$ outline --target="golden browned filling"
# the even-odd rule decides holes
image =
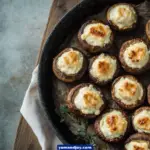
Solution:
[[[107,32],[105,28],[100,24],[99,25],[95,27],[91,27],[90,32],[92,34],[99,37],[104,37],[105,36]]]
[[[150,133],[150,111],[146,110],[142,110],[142,111],[135,115],[134,119],[133,120],[133,124],[136,130],[138,130],[140,132]]]
[[[121,7],[123,8],[118,8],[119,15],[118,18],[119,20],[119,17],[125,17],[127,15],[128,16],[130,12],[124,7],[125,8]]]
[[[113,88],[114,92],[114,95],[117,99],[125,104],[129,105],[134,104],[135,104],[140,100],[141,100],[144,93],[143,92],[143,88],[138,81],[132,78],[129,78],[128,76],[126,77],[121,77],[115,84]]]
[[[131,27],[132,27],[133,24],[136,23],[137,19],[136,18],[136,13],[133,7],[128,6],[130,5],[124,4],[119,4],[115,6],[112,6],[109,11],[108,18],[110,21],[120,29],[127,29]]]
[[[134,145],[134,150],[144,150],[146,149],[139,146]]]
[[[83,58],[84,60],[82,53],[78,51],[74,50],[71,48],[70,47],[70,51],[65,52],[58,58],[57,63],[57,65],[56,63],[58,69],[62,72],[68,75],[72,75],[77,73],[81,70],[83,63]]]
[[[110,68],[110,64],[109,63],[105,61],[102,61],[98,63],[98,68],[99,72],[103,74],[107,74],[108,73]]]
[[[70,53],[68,53],[68,56],[64,56],[64,60],[67,65],[68,65],[72,64],[77,65],[78,61],[78,57],[76,53],[74,51],[70,51]]]
[[[128,124],[126,119],[121,112],[117,110],[113,110],[113,111],[107,113],[103,115],[102,119],[100,121],[100,129],[104,136],[110,139],[117,138],[123,135],[124,135],[125,132],[127,128],[127,124]]]
[[[77,94],[74,99],[74,103],[77,108],[78,109],[84,114],[90,114],[99,115],[100,113],[100,109],[103,104],[104,104],[102,96],[100,91],[99,91],[92,85],[88,85],[86,86],[81,88]]]
[[[132,83],[130,83],[127,81],[126,81],[123,86],[119,88],[119,91],[123,93],[124,92],[126,92],[126,97],[128,101],[128,97],[136,95],[135,94],[137,89],[137,85]],[[129,98],[129,100],[130,100],[130,99]]]
[[[136,42],[138,43],[131,44],[126,48],[123,54],[123,58],[127,66],[131,68],[136,68],[140,69],[146,65],[148,63],[149,59],[149,53],[147,45],[143,42]]]
[[[109,127],[111,132],[114,133],[117,131],[123,131],[125,123],[123,122],[122,121],[117,115],[111,115],[113,116],[108,116],[106,121]]]
[[[117,69],[117,63],[116,59],[115,59],[108,55],[106,55],[103,53],[99,55],[93,62],[90,69],[90,74],[94,77],[99,81],[106,81],[113,78],[114,75]]]
[[[150,132],[150,117],[144,117],[138,120],[138,124],[146,130],[149,130]]]
[[[125,145],[126,150],[150,150],[149,146],[149,142],[142,140],[134,140],[130,142]]]
[[[137,48],[133,50],[129,53],[129,58],[134,62],[138,62],[144,57],[146,53],[145,49],[141,48]]]
[[[86,41],[89,44],[93,46],[98,46],[103,47],[107,44],[111,42],[111,36],[112,32],[109,26],[102,23],[93,23],[89,24],[85,27],[81,36],[81,39]]]
[[[99,102],[98,99],[99,99],[98,95],[97,95],[90,91],[87,91],[89,92],[85,93],[83,97],[84,97],[84,101],[86,105],[86,106],[96,108],[96,104],[97,106]]]

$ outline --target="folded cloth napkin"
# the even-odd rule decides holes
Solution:
[[[38,89],[38,66],[33,70],[31,81],[25,95],[22,106],[20,111],[23,116],[30,126],[37,137],[40,144],[42,148],[42,150],[56,150],[56,145],[61,143],[52,131],[48,118],[45,112],[41,102],[40,99],[40,97]]]

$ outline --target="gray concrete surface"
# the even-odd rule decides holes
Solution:
[[[48,16],[49,10],[52,0],[0,0],[0,150],[10,150],[12,149],[15,136],[20,115],[20,106],[21,106],[24,94],[30,80],[31,73],[34,66],[37,53],[38,49],[39,49],[42,37],[44,31]]]

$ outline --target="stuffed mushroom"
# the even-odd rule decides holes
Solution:
[[[97,84],[102,85],[106,84],[110,81],[117,75],[119,68],[118,62],[115,56],[113,56],[106,54],[103,53],[98,56],[93,57],[91,60],[91,62],[89,66],[89,75],[92,80]]]
[[[120,51],[119,57],[123,68],[128,72],[135,74],[137,74],[141,73],[150,68],[150,55],[148,45],[141,39],[137,38],[137,39],[130,40],[124,43],[121,48]]]
[[[104,140],[108,142],[117,142],[123,139],[128,130],[129,125],[127,116],[126,115],[123,111],[116,109],[111,109],[105,113],[101,116],[95,121],[95,129],[98,135]]]
[[[136,131],[145,133],[150,134],[150,107],[142,107],[138,109],[137,109],[134,114],[132,118],[132,122],[133,126]]]
[[[76,49],[71,48],[67,48],[61,52],[54,58],[53,63],[53,71],[57,78],[65,82],[72,82],[78,80],[83,76],[87,69],[87,60],[83,53],[80,51]]]
[[[141,133],[137,133],[132,135],[126,140],[125,144],[124,148],[125,146],[125,150],[150,150],[150,136],[146,134]]]
[[[137,17],[138,19],[137,14],[135,9],[131,4],[123,3],[120,3],[116,4],[110,7],[107,12],[107,19],[111,26],[115,29],[121,31],[125,31],[130,30],[134,28],[135,28],[135,27],[137,23]]]
[[[112,92],[111,90],[113,100],[120,106],[125,109],[133,109],[139,106],[144,102],[145,96],[145,90],[141,83],[134,77],[130,75],[119,76],[113,83],[112,86]]]
[[[81,28],[78,33],[78,38],[80,43],[82,47],[90,53],[95,53],[99,52],[106,51],[111,47],[114,39],[113,33],[110,27],[102,22],[101,21],[91,20],[87,22],[81,27]]]
[[[67,97],[67,104],[69,109],[76,114],[82,116],[86,118],[93,118],[99,115],[103,110],[105,105],[104,102],[105,101],[101,90],[96,86],[92,84],[88,83],[83,83],[71,89]]]

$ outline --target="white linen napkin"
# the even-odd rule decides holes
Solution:
[[[52,130],[44,109],[41,104],[40,97],[38,89],[38,66],[33,70],[31,81],[25,95],[22,106],[20,111],[23,116],[27,122],[30,126],[37,137],[40,144],[42,148],[42,150],[56,150],[56,148],[57,144],[61,144],[61,143],[57,137],[55,135]]]

